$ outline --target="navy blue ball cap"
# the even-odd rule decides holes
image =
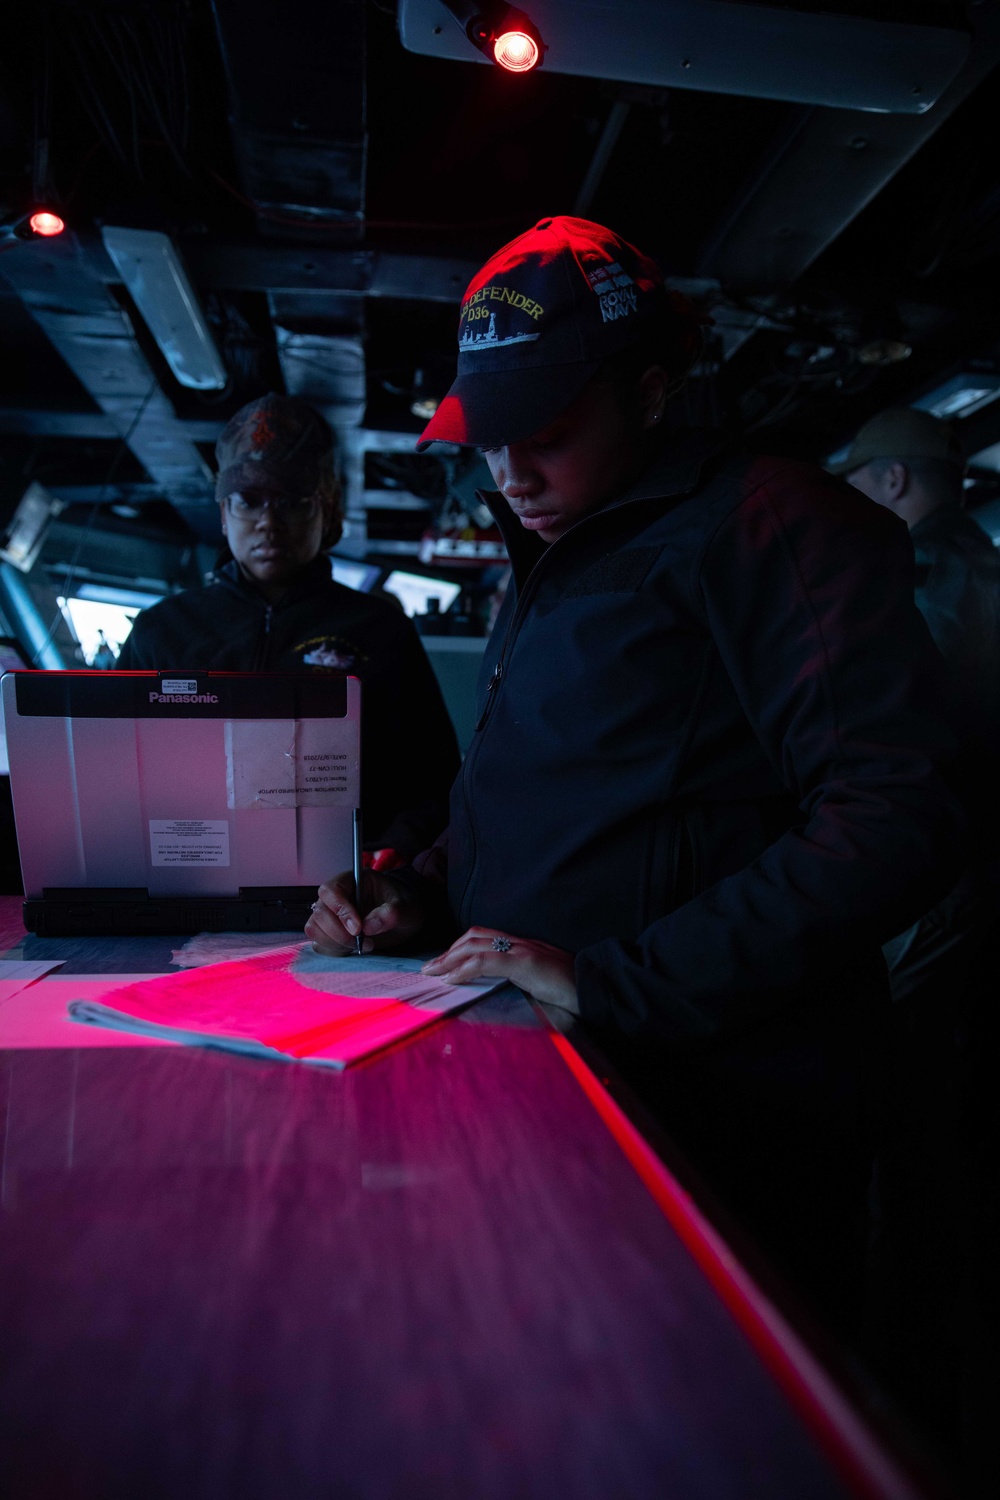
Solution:
[[[669,323],[673,306],[656,263],[606,227],[579,218],[560,216],[543,220],[495,253],[471,282],[462,301],[459,324],[457,378],[418,441],[418,451],[434,441],[492,447],[522,440],[547,425],[576,398],[604,361],[641,340],[659,318]],[[677,375],[684,375],[701,345],[693,309],[689,317],[691,353]]]
[[[316,493],[325,477],[333,474],[334,437],[326,420],[304,400],[271,392],[244,405],[223,429],[215,447],[218,466],[216,493],[218,500],[243,490],[268,490],[301,498]]]

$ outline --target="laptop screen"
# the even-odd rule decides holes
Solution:
[[[313,886],[352,863],[352,809],[360,803],[360,683],[353,677],[314,675],[70,671],[7,673],[2,684],[14,809],[26,896],[39,897],[46,889],[145,888],[151,896],[234,896],[243,888]]]

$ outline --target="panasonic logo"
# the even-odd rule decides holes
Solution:
[[[190,704],[195,703],[216,704],[220,701],[217,695],[206,693],[201,694],[193,693],[165,693],[150,691],[148,697],[150,703]]]

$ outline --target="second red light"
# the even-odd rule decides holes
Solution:
[[[526,32],[518,30],[509,30],[500,34],[494,44],[494,57],[497,63],[508,71],[523,73],[530,71],[537,66],[540,59],[540,49],[538,43]]]
[[[42,237],[51,237],[62,233],[66,227],[62,218],[49,211],[39,211],[32,214],[29,220],[29,225],[33,233]]]

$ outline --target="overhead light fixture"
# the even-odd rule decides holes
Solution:
[[[35,235],[46,238],[57,236],[65,230],[65,222],[61,216],[50,210],[42,209],[31,214],[28,221],[30,228]]]
[[[774,99],[845,109],[920,115],[930,111],[960,73],[976,44],[960,6],[936,7],[956,14],[910,19],[914,7],[799,3],[794,0],[566,0],[506,0],[512,6],[523,5],[544,32],[548,50],[539,45],[539,58],[551,72],[651,86]],[[495,48],[505,31],[523,32],[538,43],[537,29],[520,16],[505,23],[503,0],[399,0],[395,8],[401,45],[407,50],[436,57],[511,66]],[[525,66],[531,49],[518,42],[515,65]],[[872,9],[894,11],[893,19],[868,16]],[[458,19],[462,34],[446,21],[448,11]],[[483,60],[470,53],[469,41],[485,53]],[[481,28],[469,27],[478,10]]]
[[[541,65],[546,49],[538,29],[525,13],[509,5],[481,0],[443,0],[446,9],[450,12],[473,46],[506,71],[518,74],[531,72]]]
[[[989,372],[969,372],[954,377],[926,395],[911,403],[915,408],[927,411],[941,419],[956,417],[964,418],[1000,397],[1000,374]]]
[[[176,379],[187,388],[198,390],[223,390],[228,383],[228,375],[203,311],[177,251],[169,237],[161,232],[111,226],[101,229],[105,248]]]
[[[37,482],[32,482],[25,491],[12,517],[0,537],[0,558],[23,572],[30,572],[40,552],[51,523],[65,508],[65,504]]]
[[[59,235],[65,231],[66,225],[64,219],[51,208],[37,208],[14,219],[0,223],[0,248],[6,248],[18,242],[30,241],[39,238],[51,238]]]
[[[493,42],[493,55],[496,62],[507,71],[518,73],[530,72],[541,62],[541,51],[539,43],[531,32],[522,28],[504,30]]]

